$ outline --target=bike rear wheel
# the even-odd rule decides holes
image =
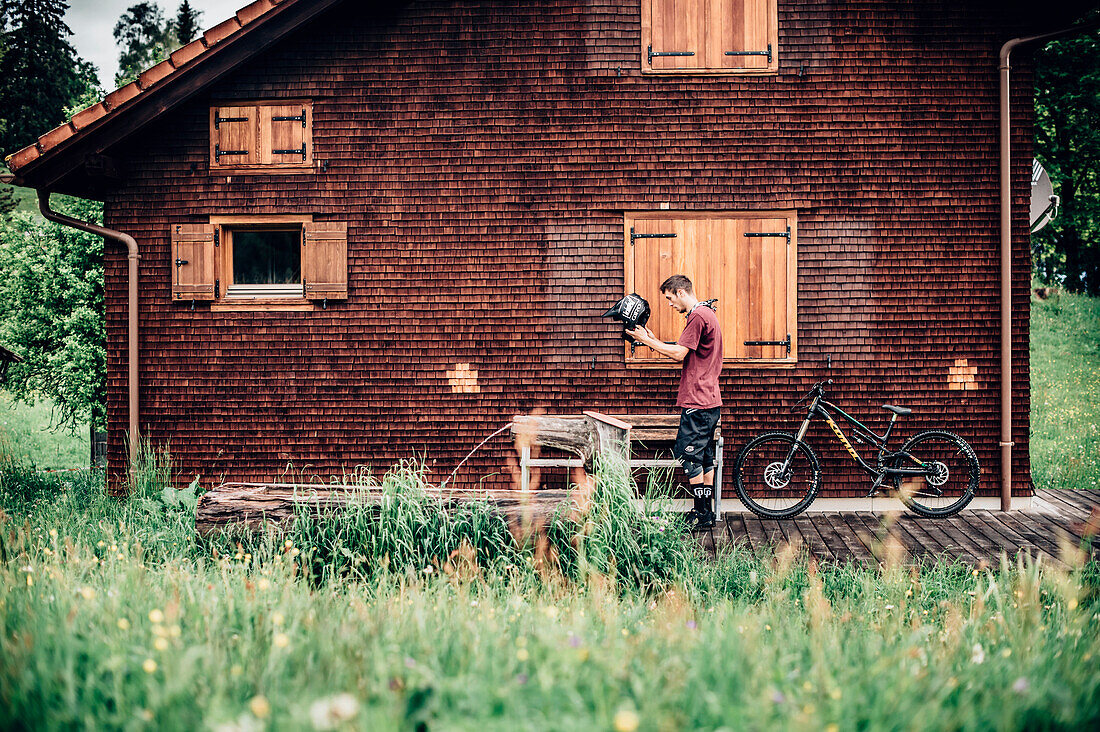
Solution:
[[[910,510],[924,517],[943,517],[958,513],[973,499],[980,477],[980,466],[977,456],[969,444],[957,435],[944,431],[928,431],[919,433],[906,442],[901,450],[909,456],[901,456],[892,461],[892,467],[915,468],[918,464],[928,466],[933,472],[926,476],[898,476],[895,481],[899,497]]]
[[[734,472],[736,491],[743,504],[754,513],[765,518],[790,518],[802,512],[814,500],[820,485],[821,470],[817,456],[807,444],[786,433],[764,433],[751,440],[737,455]]]

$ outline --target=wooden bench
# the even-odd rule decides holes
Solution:
[[[635,448],[652,449],[666,446],[670,449],[676,438],[680,419],[679,414],[632,414],[604,415],[593,412],[586,412],[582,415],[549,415],[543,419],[579,422],[583,420],[620,438],[625,442],[626,451],[625,455],[631,468],[677,468],[680,464],[676,458],[637,458],[633,456]],[[571,449],[553,441],[525,440],[519,444],[521,477],[520,491],[530,490],[530,469],[537,467],[550,467],[583,468],[587,462],[586,457],[568,457],[564,456],[532,458],[531,453],[532,444]],[[716,455],[714,496],[716,516],[721,516],[722,485],[724,441],[720,424],[715,433]]]

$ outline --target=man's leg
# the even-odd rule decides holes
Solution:
[[[693,513],[696,517],[698,526],[706,528],[713,524],[714,469],[709,467],[705,472],[689,479],[689,486],[692,492],[694,499]]]

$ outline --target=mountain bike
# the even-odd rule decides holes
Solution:
[[[819,458],[804,440],[813,419],[823,420],[861,469],[873,478],[867,497],[872,497],[882,492],[894,492],[908,509],[924,517],[944,517],[956,514],[972,500],[978,485],[981,471],[977,456],[969,444],[959,436],[943,430],[923,431],[913,436],[896,452],[888,448],[887,443],[898,418],[910,414],[913,410],[888,404],[882,406],[893,414],[884,434],[880,436],[828,399],[824,388],[833,384],[832,378],[816,383],[790,410],[794,411],[808,401],[806,416],[797,433],[767,432],[755,437],[739,452],[734,465],[735,488],[740,499],[753,513],[766,518],[790,518],[802,512],[812,503],[820,488],[821,472]],[[845,419],[856,442],[869,445],[877,450],[874,466],[860,456],[833,417],[834,413]]]

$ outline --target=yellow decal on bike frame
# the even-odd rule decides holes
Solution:
[[[852,457],[858,461],[858,456],[854,449],[846,437],[842,433],[834,421],[830,418],[825,418],[828,425],[836,435]]]

